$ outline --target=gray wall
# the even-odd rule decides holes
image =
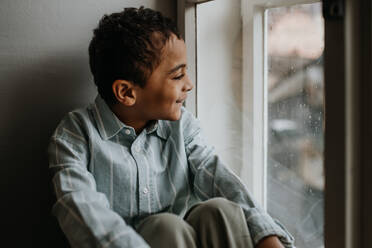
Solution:
[[[103,14],[119,11],[124,7],[144,5],[161,11],[175,20],[176,10],[176,0],[126,0],[122,1],[82,0],[77,1],[69,0],[2,0],[0,4],[0,144],[1,201],[2,225],[6,232],[2,234],[2,244],[7,243],[14,247],[22,245],[39,247],[43,244],[52,247],[63,247],[63,236],[57,231],[58,225],[49,212],[53,202],[53,196],[50,189],[46,150],[49,138],[57,124],[65,113],[75,108],[84,106],[95,98],[96,92],[89,69],[87,48],[94,28]]]

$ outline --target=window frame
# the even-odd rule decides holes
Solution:
[[[251,0],[249,1],[242,1],[241,6],[243,46],[242,77],[243,83],[243,150],[242,169],[239,175],[258,203],[266,210],[267,206],[267,120],[267,87],[265,71],[267,66],[265,45],[266,47],[266,9],[271,8],[301,4],[321,2],[318,0],[278,0],[274,2],[266,0]],[[197,72],[197,39],[196,35],[197,27],[197,16],[196,5],[199,4],[189,0],[178,0],[177,9],[177,22],[181,33],[185,39],[187,49],[188,65],[188,71],[190,79],[194,82],[194,90],[190,94],[186,102],[185,107],[197,117],[197,95],[198,91]]]
[[[325,235],[324,239],[326,248],[351,248],[356,247],[367,248],[369,244],[369,236],[372,229],[372,216],[370,212],[372,204],[372,181],[370,177],[372,172],[370,150],[369,146],[372,139],[372,88],[370,84],[372,79],[372,2],[361,0],[323,0],[323,5],[331,3],[339,3],[344,4],[345,14],[339,18],[325,20],[325,87],[326,101],[325,105],[326,119],[325,148],[324,156],[325,174]],[[242,1],[243,33],[243,56],[257,55],[257,51],[261,51],[261,58],[253,56],[244,62],[243,80],[251,83],[244,88],[245,101],[249,101],[249,90],[256,86],[255,90],[259,92],[258,97],[254,100],[250,99],[251,105],[244,113],[248,116],[245,124],[249,124],[258,119],[262,124],[265,120],[265,114],[255,116],[250,112],[254,109],[263,113],[268,113],[262,103],[265,98],[263,86],[257,90],[257,78],[264,79],[264,71],[266,64],[264,60],[264,39],[266,30],[263,30],[266,9],[281,6],[319,2],[314,0],[277,0],[268,4],[261,0]],[[197,91],[196,22],[197,18],[196,3],[186,3],[188,0],[177,0],[178,25],[185,39],[188,51],[189,72],[191,80],[195,83],[195,87],[186,103],[186,107],[197,116]],[[255,166],[246,167],[243,173],[253,175],[258,174],[263,185],[254,185],[253,181],[246,182],[262,205],[266,207],[265,196],[266,178],[262,179],[264,169],[260,169],[257,162],[265,158],[265,152],[261,145],[260,149],[250,152],[255,154],[255,158],[251,157],[244,161]],[[246,150],[257,139],[259,144],[265,142],[265,129],[259,129],[261,136],[257,134],[257,130],[252,126],[249,130],[245,130],[244,136],[251,137],[245,141]],[[253,39],[253,31],[261,28],[259,37]],[[249,74],[250,70],[256,74]],[[341,87],[342,94],[338,93]],[[250,9],[252,14],[248,15]]]
[[[372,218],[370,214],[372,203],[372,184],[370,179],[371,171],[370,142],[372,138],[372,89],[371,85],[372,75],[372,33],[371,29],[372,23],[372,5],[370,1],[358,0],[349,0],[341,1],[323,0],[324,4],[344,4],[344,13],[338,17],[328,17],[325,22],[325,44],[326,48],[324,59],[325,64],[326,122],[325,149],[325,175],[326,179],[325,216],[325,247],[330,248],[336,247],[347,248],[359,247],[366,248],[370,246],[370,235],[372,228]]]
[[[242,24],[243,38],[243,73],[242,77],[243,83],[243,113],[244,117],[243,122],[243,162],[241,176],[243,180],[259,203],[263,206],[266,211],[267,207],[267,125],[268,121],[267,98],[267,76],[265,72],[267,69],[267,56],[266,45],[267,33],[266,26],[267,16],[266,11],[270,8],[289,6],[297,4],[307,4],[321,2],[318,0],[279,0],[275,1],[261,0],[251,0],[249,1],[242,1],[242,8],[241,12],[243,25]]]
[[[196,2],[185,0],[177,0],[177,23],[179,31],[185,40],[186,47],[187,51],[188,65],[188,75],[190,79],[194,84],[194,89],[190,92],[186,101],[185,102],[185,107],[192,113],[197,117],[197,93],[198,89],[197,84],[197,59],[196,55],[197,53],[196,48],[197,48],[196,25],[197,21],[196,12]],[[200,0],[198,4],[202,2]]]

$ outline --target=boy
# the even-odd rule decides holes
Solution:
[[[181,106],[193,86],[188,77],[185,45],[172,21],[154,10],[141,8],[126,8],[123,12],[104,16],[95,30],[89,47],[90,65],[99,94],[93,104],[86,108],[70,112],[60,123],[52,137],[49,148],[49,158],[57,200],[52,210],[70,243],[74,247],[260,247],[293,247],[293,239],[287,231],[256,205],[239,179],[224,166],[211,147],[203,141],[198,121]]]

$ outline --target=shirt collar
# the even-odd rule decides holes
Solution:
[[[95,100],[93,104],[93,114],[97,124],[99,132],[102,138],[105,140],[109,139],[116,135],[125,125],[125,124],[121,122],[111,110],[104,100],[98,95]]]
[[[159,120],[158,119],[157,124],[156,132],[159,137],[165,140],[167,140],[171,132],[171,129],[169,125],[168,121],[163,120]]]
[[[96,121],[98,128],[100,134],[103,139],[106,140],[111,138],[120,132],[123,128],[132,129],[132,127],[128,126],[121,122],[111,110],[104,100],[98,95],[97,96],[94,103],[92,108],[94,117]],[[161,138],[166,140],[169,136],[170,130],[169,124],[162,120],[155,120],[150,122],[148,126],[143,130],[147,133],[145,134],[150,134],[155,132]]]

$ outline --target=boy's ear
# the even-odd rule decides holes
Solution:
[[[115,96],[117,100],[118,101],[123,104],[127,106],[133,106],[136,101],[136,94],[134,85],[130,82],[125,80],[115,80],[113,84],[112,85],[112,89]]]

